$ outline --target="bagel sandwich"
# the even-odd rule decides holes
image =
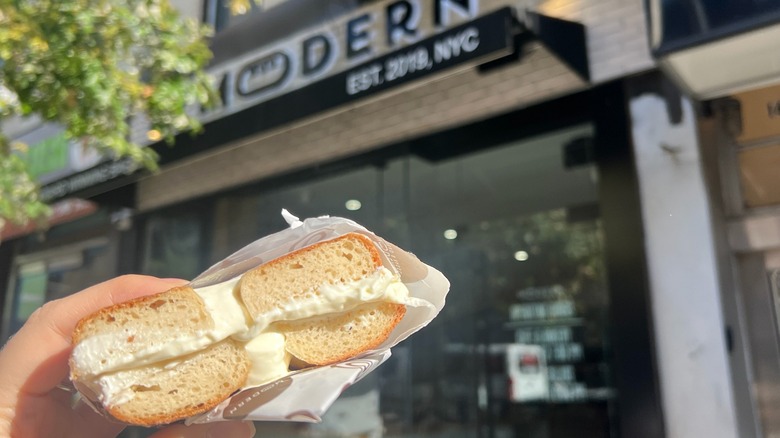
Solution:
[[[72,334],[73,349],[70,358],[70,377],[76,388],[87,398],[117,419],[126,423],[147,426],[170,423],[210,410],[239,390],[264,384],[289,375],[292,363],[301,366],[317,366],[338,363],[380,346],[404,316],[410,293],[397,275],[383,265],[379,250],[371,239],[359,233],[348,234],[302,248],[265,263],[223,283],[200,288],[187,285],[105,308],[81,320]]]

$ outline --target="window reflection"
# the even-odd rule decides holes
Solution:
[[[208,266],[203,263],[205,248],[203,228],[203,217],[192,210],[164,216],[160,215],[150,218],[145,227],[145,235],[143,248],[145,252],[141,269],[142,273],[155,276],[193,279]]]
[[[9,294],[10,304],[2,334],[4,339],[19,330],[35,309],[45,302],[65,297],[81,290],[88,285],[96,284],[109,279],[115,276],[116,247],[109,239],[97,238],[61,248],[55,251],[28,254],[17,258],[12,286],[13,293]]]
[[[478,222],[451,243],[442,243],[438,264],[453,283],[445,311],[421,336],[411,339],[415,384],[436,395],[434,402],[414,401],[414,405],[431,406],[413,419],[414,431],[430,423],[442,428],[465,429],[478,436],[481,432],[522,436],[534,429],[543,437],[585,436],[605,436],[609,428],[609,405],[614,397],[609,385],[607,309],[608,305],[604,272],[601,224],[596,206],[591,204]],[[527,252],[527,257],[521,262],[514,255],[520,248]]]
[[[741,27],[748,28],[758,22],[773,18],[777,18],[780,13],[780,2],[768,0],[655,0],[660,7],[662,33],[661,38],[662,44],[672,43],[689,38],[718,32],[728,28]]]

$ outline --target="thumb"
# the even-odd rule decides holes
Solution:
[[[228,437],[247,438],[254,437],[255,433],[255,428],[252,422],[240,422],[232,421],[230,422],[218,422],[202,424],[196,424],[188,426],[180,424],[169,426],[153,434],[148,438],[207,438]]]

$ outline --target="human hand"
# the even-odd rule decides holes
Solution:
[[[128,275],[113,279],[67,297],[47,303],[33,313],[25,324],[8,342],[0,353],[0,436],[33,438],[58,436],[91,437],[114,437],[124,429],[124,425],[99,415],[83,402],[72,408],[72,393],[57,387],[69,376],[68,359],[72,350],[71,333],[80,319],[102,308],[138,297],[162,292],[187,282],[183,280]],[[149,438],[246,437],[255,436],[253,423],[235,422],[218,422],[206,424],[187,426],[179,424],[163,428]]]

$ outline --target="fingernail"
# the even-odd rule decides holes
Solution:
[[[256,430],[254,424],[251,422],[237,422],[233,421],[231,422],[214,422],[209,428],[206,435],[209,438],[238,437],[244,437],[249,438],[254,437]]]

